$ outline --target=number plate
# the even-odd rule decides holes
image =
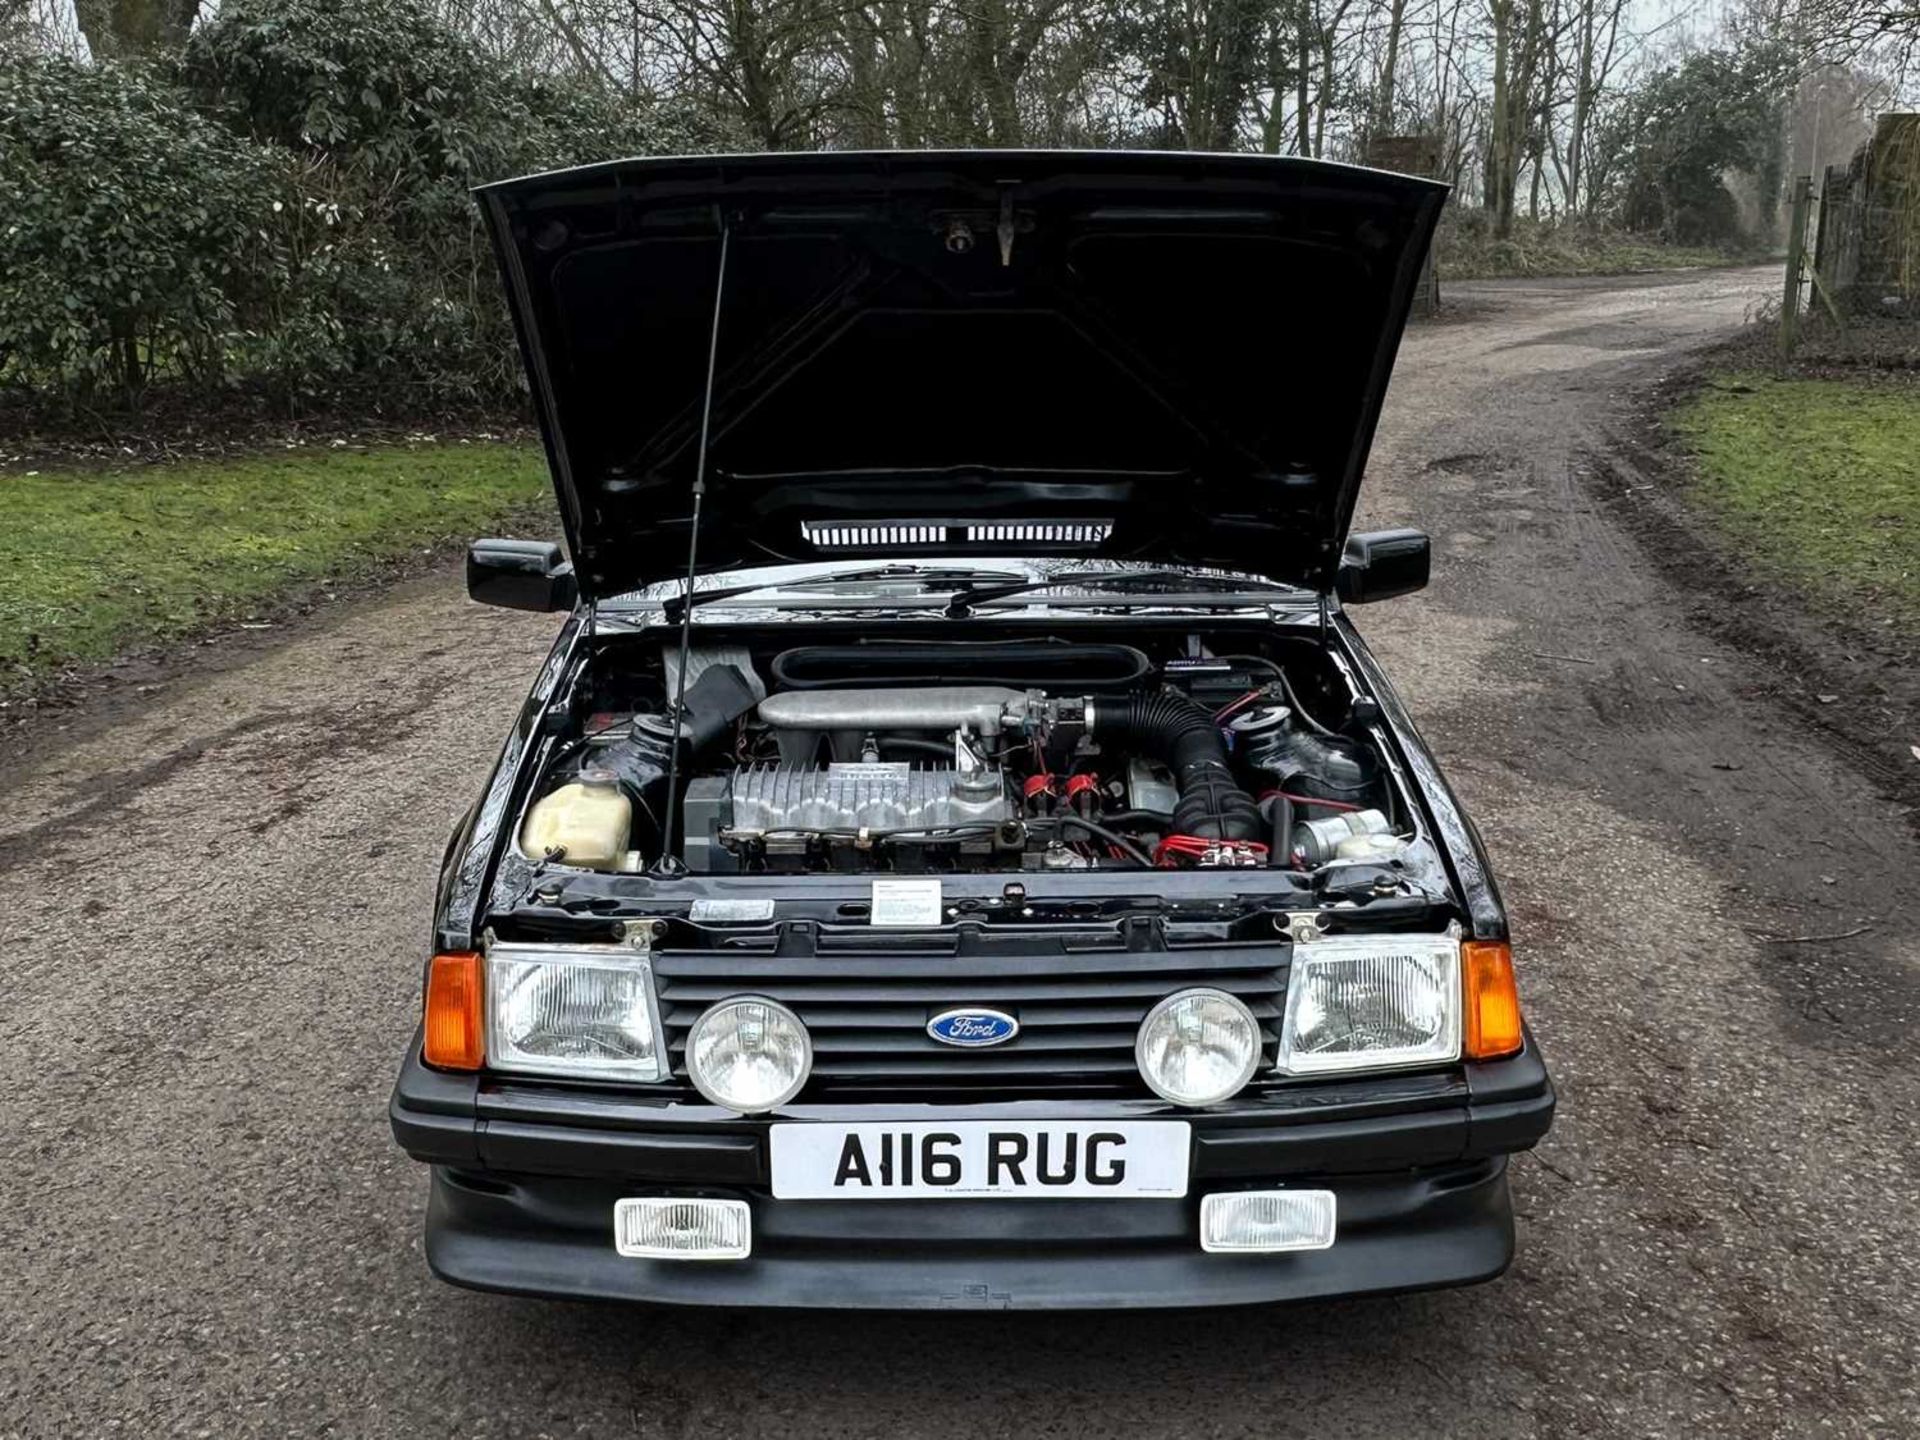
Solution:
[[[1187,1191],[1191,1127],[1184,1121],[1097,1121],[1048,1124],[932,1121],[857,1124],[776,1124],[770,1128],[772,1191],[778,1199],[1073,1198],[1181,1198]]]

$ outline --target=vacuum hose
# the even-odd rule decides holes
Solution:
[[[1175,775],[1180,795],[1171,817],[1171,832],[1211,840],[1261,841],[1267,828],[1253,798],[1236,783],[1229,767],[1226,746],[1207,708],[1184,696],[1166,693],[1115,700],[1097,699],[1088,702],[1087,727],[1100,738],[1131,746],[1164,759]]]

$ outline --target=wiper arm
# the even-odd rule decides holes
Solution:
[[[1180,587],[1176,593],[1216,590],[1234,592],[1254,590],[1284,592],[1292,588],[1271,582],[1224,576],[1198,575],[1166,570],[1144,570],[1140,571],[1070,572],[1003,585],[959,590],[949,600],[945,612],[948,618],[967,618],[976,606],[1040,590],[1078,585],[1090,589],[1126,589],[1156,585]]]
[[[662,606],[663,618],[670,624],[677,624],[689,608],[772,589],[806,589],[876,580],[919,580],[927,583],[1010,580],[1010,572],[946,567],[924,567],[900,564],[889,564],[784,580],[771,580],[679,594],[666,599]]]

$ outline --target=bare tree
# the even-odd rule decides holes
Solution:
[[[768,150],[802,148],[819,140],[818,122],[841,103],[844,75],[832,43],[843,13],[843,0],[634,0],[636,14],[642,17],[668,86],[677,93],[696,95],[732,114],[753,143]]]
[[[1501,236],[1528,214],[1544,221],[1594,216],[1619,198],[1613,183],[1636,141],[1617,115],[1635,83],[1648,36],[1634,32],[1632,0],[1157,0],[1145,5],[1109,0],[429,0],[511,63],[581,76],[649,101],[665,97],[721,118],[745,143],[768,148],[1060,144],[1144,144],[1365,159],[1369,136],[1411,127],[1436,135],[1444,177],[1469,184]],[[1723,25],[1737,30],[1764,9],[1771,29],[1835,21],[1836,33],[1896,32],[1917,0],[1736,0]],[[85,0],[89,3],[187,4],[189,0]]]
[[[1388,14],[1384,52],[1380,65],[1372,127],[1378,133],[1390,133],[1394,124],[1395,90],[1400,48],[1406,13],[1406,0],[1388,0]]]
[[[1614,77],[1615,64],[1621,53],[1621,23],[1627,0],[1577,0],[1573,33],[1574,55],[1570,78],[1570,114],[1560,179],[1569,214],[1582,213],[1582,206],[1591,211],[1592,197],[1583,187],[1587,177],[1589,140],[1596,108]]]
[[[1823,60],[1844,63],[1873,60],[1904,69],[1920,50],[1920,0],[1801,0],[1788,14],[1793,32],[1801,37],[1809,53]]]

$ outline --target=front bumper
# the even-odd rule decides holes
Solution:
[[[416,1039],[389,1108],[396,1137],[409,1154],[434,1166],[425,1250],[434,1273],[459,1285],[524,1294],[685,1304],[843,1308],[1114,1308],[1244,1304],[1457,1285],[1491,1278],[1505,1269],[1514,1248],[1505,1155],[1533,1144],[1550,1125],[1555,1096],[1537,1051],[1448,1074],[1374,1077],[1253,1092],[1207,1112],[1182,1112],[1156,1100],[1018,1102],[994,1105],[790,1106],[777,1120],[1186,1118],[1195,1128],[1189,1195],[1182,1200],[774,1201],[768,1191],[766,1124],[698,1103],[443,1074],[421,1066]],[[753,1212],[753,1256],[740,1262],[671,1262],[622,1259],[612,1247],[612,1209],[620,1196],[692,1194],[745,1199]],[[1200,1195],[1283,1185],[1328,1187],[1338,1194],[1339,1238],[1329,1250],[1268,1256],[1206,1254],[1197,1245]]]

